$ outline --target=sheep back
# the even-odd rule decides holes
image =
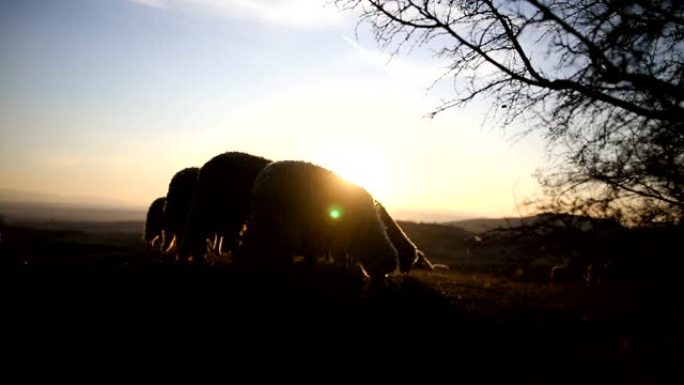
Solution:
[[[293,255],[300,255],[310,262],[323,255],[332,255],[336,258],[348,257],[360,263],[371,278],[382,277],[396,268],[397,251],[390,241],[376,211],[372,197],[366,190],[344,180],[325,168],[304,161],[282,161],[272,163],[261,171],[254,184],[251,209],[245,243],[247,248],[252,250],[249,256],[271,266],[291,265]]]
[[[195,167],[188,167],[177,172],[173,177],[169,185],[164,210],[164,220],[165,242],[164,247],[167,248],[175,236],[177,242],[182,240],[185,232],[189,212],[194,201],[199,168]]]
[[[201,255],[205,249],[205,240],[215,235],[222,236],[224,248],[231,250],[235,247],[241,230],[248,217],[250,196],[254,181],[258,173],[271,161],[265,158],[241,152],[226,152],[212,158],[203,165],[198,173],[197,186],[195,201],[190,214],[188,232],[182,246],[184,252],[193,255]]]
[[[166,197],[157,197],[150,205],[147,212],[144,230],[143,239],[148,242],[152,242],[157,238],[162,236],[163,228],[163,224],[164,206],[166,202]]]

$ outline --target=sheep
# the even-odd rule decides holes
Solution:
[[[173,177],[169,185],[164,208],[164,241],[162,247],[165,253],[176,252],[185,235],[189,212],[194,201],[199,170],[199,167],[188,167],[177,172]]]
[[[417,254],[417,258],[412,267],[413,269],[433,271],[437,268],[437,264],[432,263],[427,257],[424,251],[418,250]],[[448,269],[448,266],[445,268]]]
[[[378,281],[397,268],[397,251],[388,237],[386,230],[376,211],[373,198],[366,190],[342,179],[332,172],[322,167],[303,161],[290,160],[273,162],[262,170],[255,181],[252,193],[251,208],[244,241],[239,260],[250,265],[277,271],[293,266],[295,256],[302,256],[304,265],[313,266],[323,258],[330,256],[337,261],[348,259],[359,264],[372,281]]]
[[[616,268],[615,264],[611,261],[604,262],[598,262],[590,264],[586,267],[586,272],[584,277],[588,286],[600,285],[615,279]]]
[[[189,214],[187,234],[180,247],[182,255],[191,255],[200,261],[208,246],[212,253],[219,254],[223,251],[233,252],[238,243],[240,235],[249,213],[249,202],[252,186],[257,175],[271,160],[262,157],[240,152],[227,152],[216,156],[208,161],[200,168],[198,178],[194,204]],[[215,240],[207,245],[207,239]]]
[[[405,233],[393,218],[389,214],[381,203],[377,201],[375,201],[376,210],[386,229],[388,237],[397,251],[400,271],[405,274],[409,273],[414,263],[418,260],[419,252],[416,246]]]
[[[156,198],[151,204],[147,212],[143,237],[143,240],[146,241],[148,251],[159,250],[163,242],[163,226],[164,206],[166,202],[166,196]]]
[[[551,267],[549,279],[553,283],[580,282],[586,282],[585,271],[586,273],[586,268],[581,267],[567,264],[557,265]]]
[[[449,271],[450,269],[449,265],[443,264],[433,264],[432,266],[432,270],[435,271],[439,270],[440,271]]]

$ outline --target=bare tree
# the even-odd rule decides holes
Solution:
[[[437,106],[431,115],[481,99],[490,101],[499,123],[508,125],[519,120],[544,133],[549,152],[558,162],[552,167],[540,170],[539,177],[555,210],[614,216],[633,223],[682,223],[684,214],[684,1],[674,0],[334,0],[338,6],[360,12],[360,24],[369,23],[378,43],[396,54],[418,47],[433,49],[437,56],[448,61],[449,67],[444,77],[453,79],[455,98]]]

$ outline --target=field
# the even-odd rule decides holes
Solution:
[[[368,376],[390,379],[443,379],[464,383],[506,382],[540,384],[612,383],[633,384],[684,383],[684,314],[677,286],[623,281],[591,286],[578,282],[555,284],[544,281],[515,281],[491,268],[505,260],[484,260],[481,267],[468,252],[468,232],[454,227],[430,224],[404,223],[407,232],[438,263],[450,266],[450,270],[414,271],[406,277],[395,275],[374,286],[354,275],[334,271],[302,272],[279,276],[240,272],[226,263],[194,268],[165,263],[148,255],[141,237],[142,222],[49,222],[10,223],[3,227],[0,248],[4,368],[30,376],[46,372],[77,377],[92,372],[126,376],[141,373],[164,375],[189,371],[195,376],[213,375],[221,381],[247,375],[252,379],[263,377],[298,377],[322,380]]]

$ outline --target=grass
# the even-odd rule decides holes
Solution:
[[[684,313],[677,293],[660,291],[645,285],[606,285],[594,287],[578,284],[555,285],[543,282],[520,282],[486,273],[467,274],[455,269],[439,272],[413,271],[409,276],[393,275],[380,285],[371,285],[357,276],[337,271],[297,272],[276,276],[242,272],[224,263],[199,268],[162,263],[150,258],[138,233],[73,230],[42,230],[27,227],[4,229],[0,253],[2,264],[0,282],[6,368],[55,364],[73,374],[95,367],[99,373],[144,371],[171,373],[184,367],[194,370],[193,375],[212,372],[224,381],[244,375],[252,377],[306,377],[323,381],[342,378],[360,379],[369,376],[391,379],[416,378],[425,381],[434,377],[466,383],[513,382],[544,384],[589,382],[602,383],[683,383]]]

